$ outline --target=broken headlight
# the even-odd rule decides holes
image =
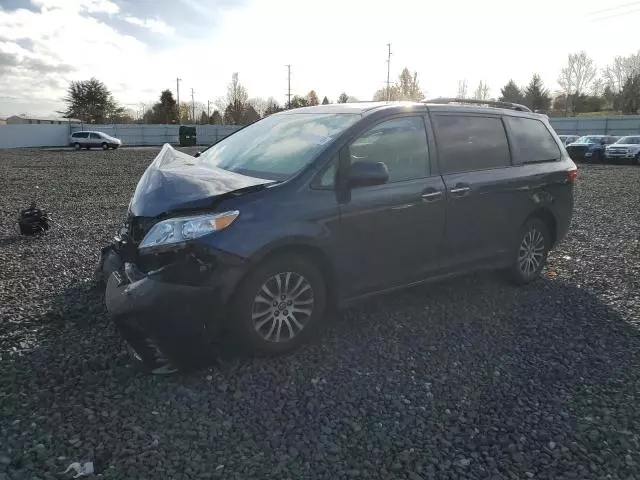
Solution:
[[[145,236],[138,248],[141,250],[150,249],[167,245],[175,244],[198,238],[213,232],[219,231],[224,229],[231,225],[239,216],[239,211],[230,211],[221,213],[201,215],[188,217],[177,217],[168,219],[155,224]]]

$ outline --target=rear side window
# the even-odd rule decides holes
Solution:
[[[503,124],[500,118],[496,117],[469,116],[463,115],[435,115],[435,126],[440,157],[440,166],[443,174],[448,174],[506,167],[511,165],[509,148]]]
[[[513,142],[513,153],[514,157],[518,162],[529,163],[552,161],[559,159],[561,155],[560,150],[553,137],[543,122],[535,119],[516,117],[505,117],[505,120],[509,126]]]

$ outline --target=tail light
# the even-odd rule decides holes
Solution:
[[[568,179],[570,183],[574,183],[576,180],[578,171],[577,168],[574,168],[567,171]]]

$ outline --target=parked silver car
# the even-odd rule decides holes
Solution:
[[[121,140],[101,132],[93,131],[76,131],[71,134],[69,138],[69,145],[74,147],[77,151],[83,148],[89,149],[91,148],[100,147],[104,150],[119,148],[122,144]]]

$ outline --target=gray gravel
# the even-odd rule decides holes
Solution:
[[[0,479],[70,478],[60,473],[73,461],[93,461],[101,478],[219,478],[230,479],[377,478],[390,479],[469,478],[550,479],[575,478],[636,478],[640,471],[640,243],[640,168],[625,166],[585,166],[580,169],[576,214],[569,238],[550,256],[549,274],[529,288],[510,287],[494,274],[475,276],[388,295],[342,313],[327,326],[321,339],[284,358],[242,361],[237,367],[162,378],[144,376],[131,368],[123,346],[106,316],[101,292],[95,288],[91,276],[99,248],[109,240],[122,219],[135,182],[158,149],[121,150],[105,152],[0,151]],[[9,218],[35,195],[59,222],[45,238],[16,238]]]

